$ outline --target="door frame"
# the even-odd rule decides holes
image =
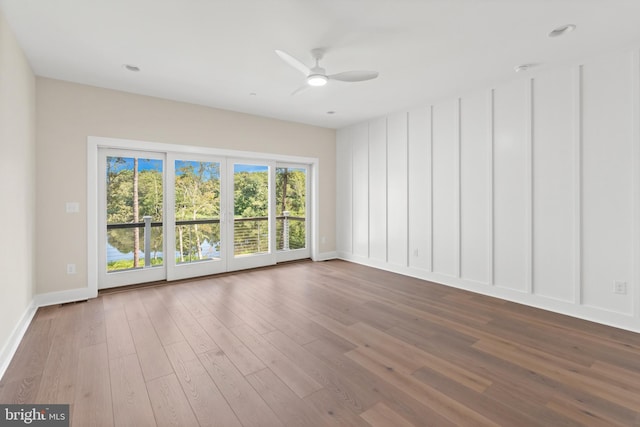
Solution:
[[[276,250],[276,262],[284,262],[311,257],[311,238],[315,233],[310,232],[313,221],[305,221],[305,231],[306,241],[305,248],[288,250]],[[308,197],[305,197],[305,212],[311,212],[312,203],[309,196],[312,192],[311,183],[312,185],[311,172],[311,167],[306,164],[287,162],[276,162],[276,168],[302,168],[306,169],[305,187],[305,193]]]
[[[150,268],[143,268],[132,270],[125,270],[106,273],[106,245],[97,244],[98,254],[98,287],[104,289],[140,283],[164,280],[167,276],[167,261],[165,256],[162,265]],[[167,182],[167,157],[165,153],[159,152],[117,149],[109,148],[100,148],[97,155],[98,159],[98,175],[104,177],[106,173],[106,157],[124,155],[143,159],[147,153],[149,158],[162,161],[162,184],[164,193]],[[106,182],[103,178],[98,183],[98,233],[106,233],[107,229],[106,200]],[[165,255],[167,248],[166,231],[166,217],[167,213],[166,204],[163,204],[162,220],[162,250]],[[108,238],[103,234],[98,241]],[[104,198],[99,196],[104,194]]]
[[[220,166],[220,185],[221,195],[227,179],[225,172],[226,162],[224,157],[218,156],[198,154],[169,152],[166,157],[167,159],[166,177],[167,195],[165,204],[166,216],[166,223],[172,226],[166,228],[165,232],[168,251],[175,252],[176,231],[175,226],[175,161],[180,160],[190,161],[217,162]],[[177,265],[174,258],[167,262],[167,275],[166,280],[170,281],[200,276],[215,274],[227,271],[227,254],[225,250],[222,250],[220,259],[201,261],[196,263],[192,263]],[[221,196],[220,205],[220,236],[222,241],[226,233],[226,227],[224,214],[226,207],[226,201]],[[169,242],[171,242],[171,249],[169,249]]]
[[[168,154],[172,152],[187,156],[194,155],[272,161],[285,163],[304,164],[309,166],[308,174],[311,186],[311,194],[307,196],[309,207],[310,233],[308,237],[312,260],[319,260],[319,162],[318,158],[269,153],[244,151],[146,141],[92,136],[87,136],[87,143],[87,250],[87,297],[96,297],[98,293],[98,208],[98,183],[99,177],[98,148],[109,148]]]
[[[272,160],[265,160],[235,157],[227,159],[227,181],[228,185],[227,202],[226,220],[227,226],[227,243],[226,247],[227,253],[227,264],[230,271],[234,271],[265,266],[276,264],[276,259],[275,208],[275,168],[276,162]],[[235,207],[234,203],[235,195],[235,187],[234,183],[235,173],[234,166],[235,164],[262,166],[268,166],[268,172],[269,204],[268,211],[268,232],[269,240],[268,245],[269,249],[267,253],[255,254],[236,256],[234,247],[235,215]]]

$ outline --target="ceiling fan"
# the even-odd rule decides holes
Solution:
[[[287,53],[280,50],[275,51],[280,58],[289,65],[303,73],[306,78],[306,85],[299,88],[292,93],[293,95],[309,87],[318,87],[326,85],[329,80],[334,80],[346,82],[357,82],[369,80],[376,78],[379,73],[375,71],[347,71],[335,74],[327,75],[325,69],[319,66],[319,61],[324,58],[325,50],[321,48],[316,48],[311,51],[311,55],[315,60],[315,66],[311,68],[307,67],[304,63]]]

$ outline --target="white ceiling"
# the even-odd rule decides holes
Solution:
[[[629,47],[640,41],[640,0],[0,0],[0,7],[37,75],[314,125],[335,128],[434,100],[516,77],[513,68],[522,63],[539,63],[541,67],[572,61],[607,49]],[[329,74],[347,70],[377,70],[381,75],[375,80],[356,83],[331,82],[326,87],[309,89],[292,97],[290,93],[303,84],[303,75],[283,62],[273,51],[279,48],[312,65],[310,49],[324,46],[328,51],[322,64]],[[564,24],[577,24],[577,30],[559,38],[547,38],[549,31]],[[134,64],[142,69],[137,74],[124,69],[123,64]]]

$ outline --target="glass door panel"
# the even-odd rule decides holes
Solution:
[[[307,196],[308,191],[307,166],[301,165],[289,165],[278,163],[276,169],[276,237],[277,257],[279,261],[307,258],[311,255],[308,246],[308,221],[306,220],[308,211]]]
[[[226,270],[224,251],[224,224],[221,220],[222,206],[222,175],[223,161],[207,158],[192,160],[178,159],[171,155],[170,162],[172,169],[170,183],[172,188],[169,218],[172,225],[169,244],[173,251],[173,256],[168,272],[169,280],[218,273]]]
[[[237,161],[230,163],[231,181],[233,185],[230,197],[232,199],[230,216],[232,223],[232,235],[230,239],[233,244],[232,257],[230,257],[230,270],[256,267],[275,263],[274,216],[274,195],[272,189],[274,166],[268,162]]]
[[[106,288],[165,279],[164,238],[164,210],[163,206],[164,190],[164,160],[161,155],[151,153],[119,152],[106,150],[101,152],[101,161],[100,204],[101,242],[99,246],[100,260],[99,288]]]

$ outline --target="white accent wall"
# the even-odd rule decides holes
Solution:
[[[396,272],[640,332],[640,55],[639,51],[617,51],[576,64],[542,67],[505,83],[342,129],[337,133],[337,247],[340,258]],[[614,293],[614,282],[626,283],[626,293]]]

